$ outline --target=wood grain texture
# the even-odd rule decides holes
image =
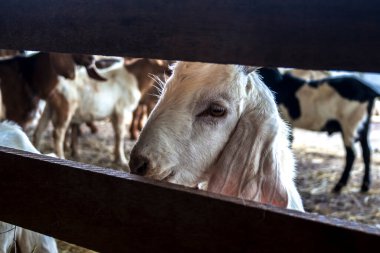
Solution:
[[[316,215],[288,211],[254,203],[194,190],[174,185],[157,182],[109,169],[27,153],[6,148],[0,148],[0,196],[1,202],[0,219],[12,223],[32,229],[101,252],[289,252],[369,252],[369,249],[378,247],[380,231],[368,226]]]
[[[168,0],[164,1],[150,0],[94,0],[90,1],[72,0],[37,0],[31,1],[14,0],[0,2],[1,13],[0,18],[0,48],[68,52],[75,52],[110,55],[118,55],[224,63],[237,63],[249,65],[295,67],[315,69],[336,69],[380,71],[380,60],[378,48],[380,44],[380,2],[375,0],[354,1],[350,0],[218,0]]]

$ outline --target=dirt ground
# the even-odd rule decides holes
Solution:
[[[380,120],[374,120],[370,137],[373,152],[372,163],[372,187],[369,193],[363,194],[359,192],[363,174],[363,166],[360,154],[361,150],[358,143],[356,147],[358,158],[355,163],[348,186],[339,194],[332,194],[331,190],[341,175],[344,164],[344,151],[341,138],[339,133],[330,137],[323,133],[317,133],[296,129],[294,133],[294,142],[293,146],[298,163],[297,185],[303,199],[306,211],[358,222],[373,225],[380,228]],[[113,168],[120,169],[117,165],[112,163],[113,135],[111,124],[105,121],[96,123],[99,129],[98,134],[91,134],[86,126],[82,126],[83,135],[79,140],[79,150],[80,154],[77,159],[72,158],[68,152],[66,155],[67,159]],[[58,241],[60,252],[65,253],[71,252],[76,253],[93,252],[73,245]],[[51,128],[45,134],[40,149],[42,153],[53,152],[52,145]],[[134,143],[126,140],[126,148],[127,158]]]

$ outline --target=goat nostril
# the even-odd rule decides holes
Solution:
[[[142,163],[136,170],[136,174],[139,175],[144,176],[146,174],[148,166],[148,163],[146,162]]]
[[[134,174],[138,175],[143,176],[147,173],[149,166],[148,166],[149,164],[148,159],[147,159],[143,157],[135,157],[133,158],[132,158],[129,165],[131,170],[131,173]]]

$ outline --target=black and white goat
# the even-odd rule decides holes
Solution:
[[[361,145],[365,169],[361,190],[363,193],[369,190],[371,181],[370,174],[370,167],[371,151],[369,146],[368,137],[371,115],[374,103],[376,97],[380,96],[380,88],[370,83],[366,82],[355,76],[343,76],[331,77],[313,81],[306,81],[289,74],[281,74],[277,69],[263,68],[258,71],[267,85],[275,93],[276,101],[283,118],[289,122],[294,127],[317,131],[326,131],[329,135],[335,132],[341,132],[346,152],[346,164],[342,175],[339,181],[333,189],[334,192],[339,192],[347,183],[355,159],[354,142],[359,141]]]

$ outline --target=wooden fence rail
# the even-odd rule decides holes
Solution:
[[[0,218],[101,252],[265,252],[368,252],[369,249],[378,247],[380,231],[368,226],[311,214],[307,214],[275,208],[209,193],[194,190],[170,184],[155,182],[125,173],[70,161],[62,160],[0,147],[1,174],[0,195],[1,203]]]
[[[318,69],[339,69],[373,71],[380,71],[380,60],[378,48],[380,44],[380,2],[373,0],[356,1],[346,0],[202,0],[169,0],[165,1],[149,0],[94,0],[90,1],[72,0],[59,1],[55,0],[13,1],[0,1],[0,48],[115,55],[257,65],[285,66]],[[371,227],[310,214],[303,214],[197,191],[178,186],[155,182],[128,174],[94,166],[56,159],[0,147],[0,219],[69,241],[102,252],[236,252],[368,252],[370,248],[378,248],[380,232]]]
[[[85,52],[94,54],[121,55],[156,58],[190,60],[225,63],[237,63],[251,65],[268,65],[287,66],[317,69],[349,69],[370,71],[380,71],[380,60],[378,48],[380,44],[380,2],[376,0],[286,0],[164,0],[93,0],[89,1],[73,0],[37,0],[31,1],[14,0],[0,2],[0,47],[10,49],[31,49],[45,51],[72,52]]]

